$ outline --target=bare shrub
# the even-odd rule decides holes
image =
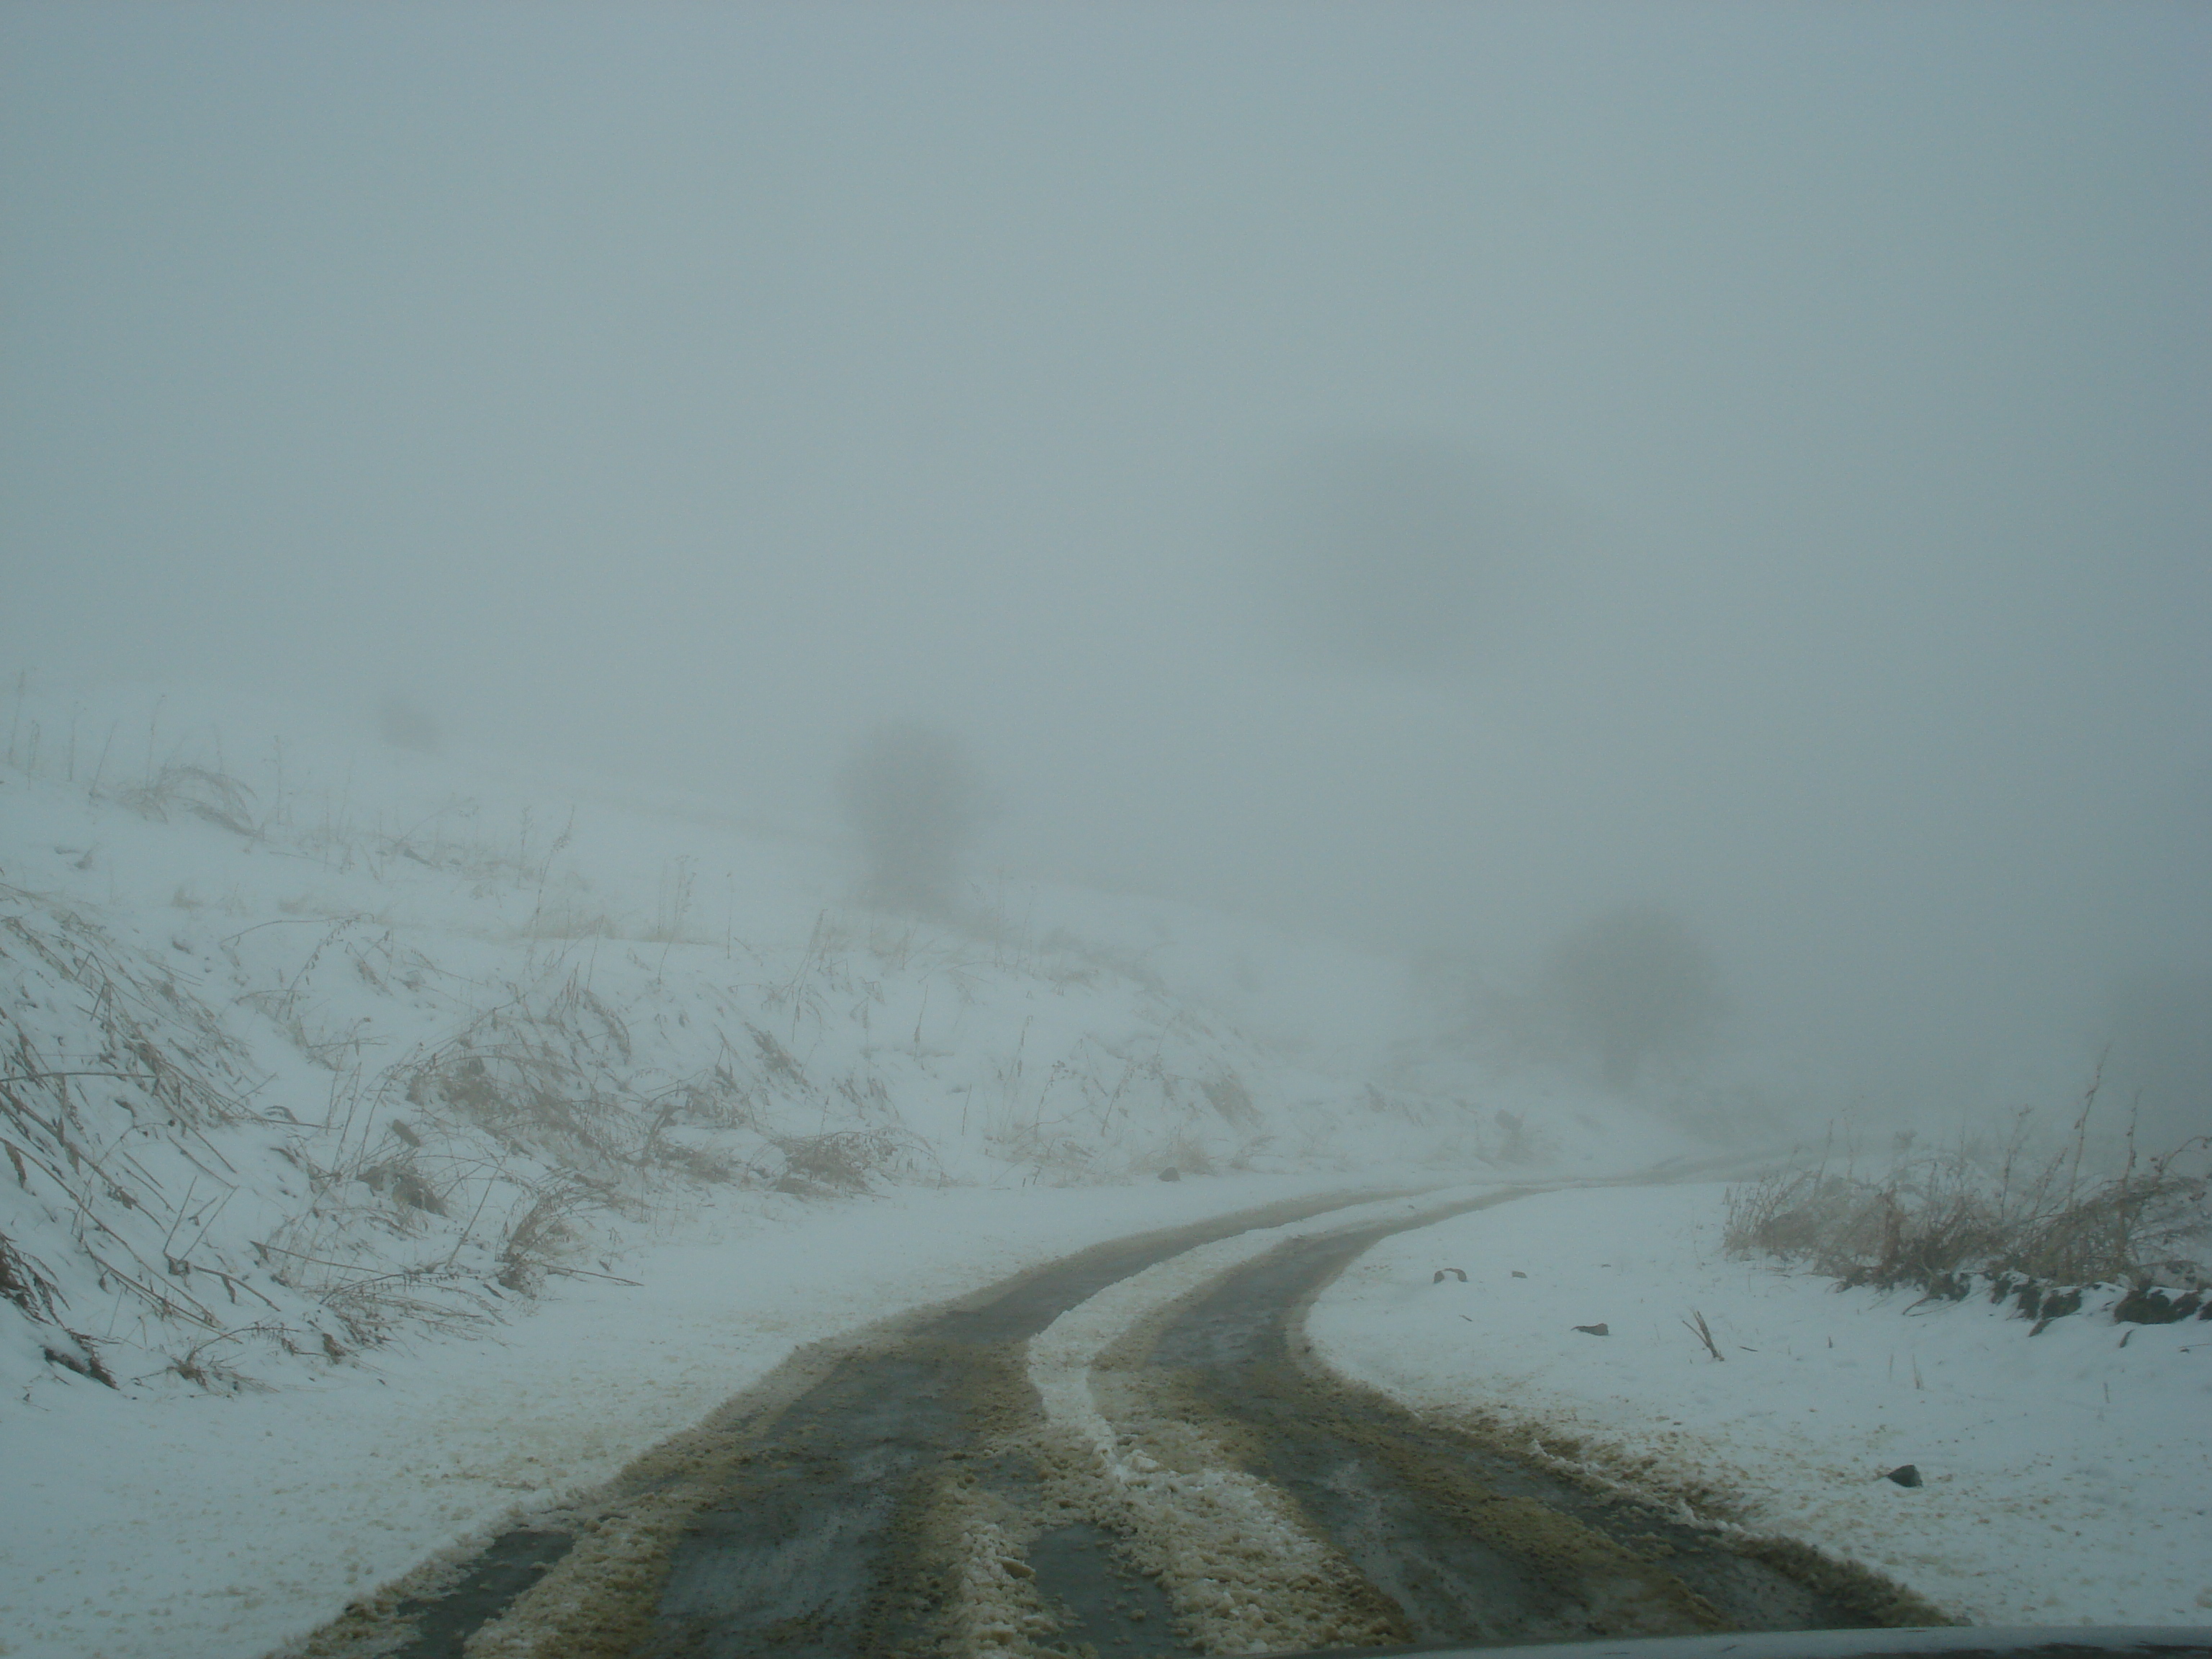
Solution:
[[[752,1091],[740,1084],[727,1065],[719,1064],[702,1075],[681,1081],[659,1092],[646,1103],[650,1109],[641,1158],[641,1162],[672,1164],[707,1180],[720,1182],[733,1178],[737,1166],[727,1158],[689,1145],[678,1138],[678,1130],[686,1127],[722,1130],[759,1128]]]
[[[1523,1115],[1500,1109],[1495,1111],[1488,1132],[1478,1131],[1477,1144],[1484,1158],[1498,1164],[1518,1164],[1534,1162],[1545,1156],[1547,1150],[1543,1135],[1529,1127]]]
[[[405,1097],[418,1107],[441,1106],[479,1127],[510,1149],[562,1153],[566,1159],[607,1163],[619,1158],[594,1080],[568,1055],[532,1032],[510,1026],[495,1035],[480,1030],[458,1039],[418,1066],[406,1083]]]
[[[630,1036],[622,1018],[589,990],[571,981],[534,1007],[522,999],[481,1016],[454,1038],[395,1073],[407,1102],[421,1109],[441,1111],[484,1131],[503,1147],[608,1176],[635,1159],[647,1133],[646,1119],[619,1073],[634,1055]]]
[[[1170,1136],[1154,1161],[1164,1170],[1172,1169],[1181,1173],[1199,1176],[1210,1176],[1216,1173],[1216,1164],[1210,1149],[1202,1139],[1186,1133],[1176,1133]]]
[[[516,932],[519,938],[533,940],[567,941],[593,938],[617,938],[622,932],[619,921],[604,905],[588,900],[578,890],[557,889],[550,894],[543,894],[528,921]]]
[[[50,1342],[42,1346],[42,1357],[47,1363],[114,1389],[119,1387],[112,1373],[98,1353],[93,1340],[78,1333],[64,1332],[68,1346],[58,1346]]]
[[[538,1290],[562,1253],[578,1240],[581,1212],[603,1202],[605,1195],[581,1182],[568,1178],[538,1193],[506,1228],[500,1252],[496,1282],[507,1290],[526,1293]]]
[[[588,1237],[597,1213],[636,1214],[667,1187],[669,1178],[728,1182],[740,1171],[735,1156],[686,1137],[691,1130],[752,1127],[753,1097],[726,1042],[722,1063],[674,1080],[652,1070],[622,1015],[573,977],[546,988],[516,992],[441,1043],[334,1092],[331,1124],[345,1154],[325,1168],[305,1140],[287,1152],[308,1177],[316,1195],[261,1245],[286,1284],[317,1299],[353,1348],[377,1345],[402,1326],[463,1331],[492,1316],[500,1293],[533,1293]],[[395,1238],[421,1240],[413,1261],[393,1262]],[[485,1238],[478,1220],[505,1212],[507,1218]],[[384,1201],[365,1205],[357,1195],[363,1186]]]
[[[799,1062],[774,1036],[757,1027],[748,1027],[756,1044],[761,1063],[772,1079],[803,1087],[805,1084],[803,1070]]]
[[[41,1264],[13,1245],[4,1234],[0,1234],[0,1295],[35,1322],[50,1322],[58,1319],[57,1303],[58,1291]]]
[[[276,1328],[257,1325],[238,1330],[223,1332],[198,1342],[181,1354],[172,1356],[167,1370],[182,1379],[211,1393],[269,1392],[270,1386],[240,1370],[234,1357],[217,1351],[254,1334],[282,1339],[283,1334]]]
[[[1690,1318],[1680,1322],[1698,1340],[1705,1351],[1717,1362],[1724,1362],[1725,1358],[1702,1311],[1692,1309]]]
[[[378,1272],[336,1273],[317,1300],[342,1323],[356,1347],[372,1347],[385,1342],[396,1328],[408,1326],[447,1334],[465,1335],[478,1333],[491,1319],[491,1307],[470,1273],[449,1266],[428,1266]],[[324,1350],[332,1359],[343,1357],[343,1348],[322,1332]]]
[[[1245,1085],[1233,1073],[1225,1071],[1214,1078],[1200,1081],[1200,1087],[1207,1102],[1231,1127],[1249,1131],[1260,1122],[1261,1115]]]
[[[118,798],[123,804],[146,817],[167,823],[172,812],[183,812],[250,838],[258,833],[253,819],[254,791],[243,781],[224,772],[198,765],[167,763],[147,782],[120,792]]]
[[[410,1157],[386,1160],[368,1165],[356,1178],[373,1191],[388,1197],[398,1206],[436,1216],[447,1214],[447,1204]]]
[[[780,1189],[815,1196],[824,1193],[848,1195],[868,1191],[877,1176],[895,1178],[919,1174],[927,1162],[925,1152],[909,1135],[888,1127],[804,1136],[776,1137],[774,1142],[784,1160],[784,1175],[777,1183]]]
[[[586,988],[569,984],[535,1008],[520,1001],[480,1017],[457,1036],[392,1073],[405,1101],[420,1110],[480,1128],[502,1147],[579,1170],[604,1183],[619,1184],[644,1166],[655,1163],[702,1169],[696,1148],[687,1148],[671,1133],[680,1124],[725,1129],[755,1126],[755,1101],[728,1060],[646,1092],[633,1078],[637,1059],[630,1032],[620,1015]],[[797,1077],[797,1063],[769,1035],[754,1031],[763,1064],[773,1078]]]
[[[2024,1164],[2018,1139],[1992,1164],[1960,1152],[1911,1159],[1906,1136],[1896,1164],[1878,1180],[1831,1168],[1825,1158],[1810,1167],[1773,1172],[1728,1193],[1723,1243],[1729,1252],[1802,1261],[1844,1285],[1917,1288],[1929,1296],[1963,1297],[1980,1284],[1995,1284],[1998,1297],[2021,1293],[2022,1311],[2049,1312],[2050,1290],[2099,1284],[2206,1285],[2207,1181],[2197,1158],[2207,1143],[2195,1140],[2156,1158],[2138,1160],[2130,1147],[2120,1172],[2099,1180],[2082,1174],[2083,1124],[2078,1121],[2074,1141],[2039,1161]]]

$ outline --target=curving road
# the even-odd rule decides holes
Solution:
[[[1328,1649],[1937,1623],[1941,1615],[1891,1583],[1784,1542],[1731,1540],[1582,1489],[1458,1428],[1423,1420],[1310,1362],[1301,1322],[1313,1296],[1378,1237],[1517,1194],[1377,1202],[1370,1193],[1277,1206],[1089,1250],[944,1309],[805,1353],[695,1430],[655,1449],[598,1498],[506,1534],[474,1559],[419,1575],[412,1594],[355,1608],[307,1644],[307,1655],[536,1656],[571,1659],[1127,1655],[1313,1652]]]

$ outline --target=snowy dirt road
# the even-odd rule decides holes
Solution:
[[[1463,1431],[1427,1422],[1309,1362],[1302,1317],[1315,1294],[1379,1238],[1519,1195],[1494,1187],[1376,1200],[1310,1200],[1098,1247],[933,1312],[806,1352],[693,1431],[665,1443],[595,1498],[532,1519],[471,1561],[445,1564],[340,1620],[305,1645],[307,1655],[642,1656],[1279,1653],[1421,1641],[1495,1641],[1928,1622],[1931,1611],[1886,1581],[1784,1547],[1733,1547],[1644,1509],[1598,1499]]]

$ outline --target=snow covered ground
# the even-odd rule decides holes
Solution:
[[[1416,1182],[1559,1183],[1622,1174],[1698,1150],[1654,1116],[1555,1077],[1490,1075],[1455,1052],[1402,965],[1163,902],[994,881],[957,920],[923,925],[855,907],[851,856],[830,836],[747,822],[738,807],[530,772],[501,757],[411,754],[295,715],[118,696],[15,707],[0,779],[0,1654],[50,1658],[257,1655],[443,1547],[599,1481],[816,1340],[963,1292],[1097,1241],[1310,1193]],[[1977,1621],[2205,1622],[2212,1595],[2204,1436],[2212,1326],[2116,1328],[2091,1310],[2039,1335],[1977,1303],[1918,1309],[1721,1260],[1717,1192],[1687,1188],[1534,1195],[1384,1244],[1323,1299],[1314,1328],[1334,1364],[1425,1406],[1484,1407],[1618,1478],[1739,1495],[1735,1519],[1861,1557]],[[1249,1240],[1156,1272],[1148,1296],[1257,1249]],[[1679,1322],[1702,1310],[1728,1358],[1716,1364]],[[1911,1492],[1878,1478],[1908,1462],[1928,1477]]]
[[[1518,1438],[1629,1486],[1686,1494],[1701,1509],[1756,1531],[1784,1534],[1882,1570],[1962,1619],[1978,1624],[2212,1625],[2212,1322],[2117,1326],[2096,1298],[2031,1337],[2031,1324],[1980,1298],[1916,1305],[1913,1292],[1836,1291],[1828,1281],[1729,1258],[1720,1249],[1723,1188],[1703,1185],[1667,1188],[1596,1188],[1544,1193],[1390,1238],[1360,1260],[1316,1304],[1309,1328],[1328,1364],[1420,1409],[1481,1413]],[[1724,1358],[1716,1361],[1686,1323],[1702,1314]],[[1916,1465],[1924,1483],[1910,1490],[1882,1477],[1902,1464]]]
[[[1172,1170],[1287,1172],[1410,1164],[1478,1170],[1663,1156],[1680,1138],[1618,1104],[1528,1081],[1501,1092],[1426,1041],[1401,966],[1287,939],[1182,906],[1005,883],[935,924],[854,905],[854,860],[819,837],[764,832],[697,803],[633,797],[501,769],[507,763],[347,747],[343,732],[274,729],[271,716],[34,704],[11,715],[10,766],[0,769],[0,1012],[9,1026],[0,1111],[10,1181],[0,1180],[0,1380],[35,1389],[54,1367],[234,1388],[299,1376],[405,1329],[478,1325],[557,1272],[588,1269],[640,1225],[727,1188],[827,1198],[890,1184],[1116,1184]]]
[[[1343,1184],[1340,1177],[1243,1176],[1115,1188],[904,1191],[873,1200],[709,1206],[686,1222],[683,1242],[642,1245],[617,1265],[641,1285],[569,1278],[532,1311],[480,1340],[428,1339],[371,1353],[278,1392],[221,1395],[169,1387],[119,1396],[82,1380],[43,1386],[0,1426],[9,1501],[0,1510],[0,1650],[13,1659],[167,1659],[255,1656],[337,1613],[348,1599],[401,1573],[441,1547],[594,1485],[773,1369],[799,1346],[906,1309],[951,1297],[1096,1242]]]
[[[378,745],[339,720],[130,690],[10,705],[0,792],[0,1654],[251,1655],[295,1633],[441,1547],[605,1476],[776,1365],[796,1345],[960,1292],[1102,1239],[1324,1188],[1624,1170],[1684,1152],[1682,1134],[1595,1092],[1540,1077],[1490,1079],[1443,1046],[1402,965],[1167,902],[993,879],[956,918],[928,925],[856,907],[852,855],[823,834],[748,822],[742,803],[617,788],[484,755],[441,757]]]

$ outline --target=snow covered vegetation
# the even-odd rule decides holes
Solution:
[[[1847,1288],[1915,1289],[1933,1303],[1980,1293],[2044,1327],[2096,1301],[2124,1320],[2149,1324],[2212,1316],[2212,1138],[2198,1137],[2148,1157],[2138,1154],[2131,1128],[2122,1138],[2118,1168],[2100,1173],[2088,1150],[2098,1091],[2093,1085],[2068,1138],[2036,1156],[2026,1114],[2001,1146],[1978,1148],[1967,1139],[1939,1154],[1914,1156],[1915,1133],[1899,1132],[1887,1170],[1872,1179],[1833,1154],[1778,1168],[1729,1195],[1725,1243],[1731,1253],[1808,1267]]]
[[[959,761],[894,732],[859,812],[860,843],[737,820],[724,807],[427,752],[388,718],[381,745],[247,709],[17,697],[0,783],[0,1429],[17,1492],[0,1608],[12,1653],[125,1655],[267,1651],[424,1561],[592,1487],[814,1342],[1121,1235],[1296,1196],[1452,1183],[1555,1185],[1726,1155],[1561,1064],[1478,1062],[1455,1010],[1393,963],[1161,901],[963,878],[950,849],[899,847],[897,794],[958,781]],[[1977,1187],[1956,1164],[1904,1162],[1878,1182],[1839,1165],[1775,1170],[1732,1190],[1553,1193],[1406,1236],[1359,1263],[1316,1310],[1313,1330],[1333,1365],[1427,1409],[1481,1417],[1525,1454],[1686,1503],[1710,1524],[1777,1534],[1866,1560],[1964,1617],[2195,1619],[2203,1470],[2160,1452],[2202,1399],[2200,1182],[2179,1161],[2087,1176],[2078,1155]],[[1954,1512],[1968,1480],[2007,1516],[2052,1515],[2071,1547],[2118,1516],[2141,1546],[2112,1593],[2014,1574],[2021,1528]],[[1615,935],[1705,982],[1694,951],[1635,916],[1563,960],[1561,1005],[1597,1021]],[[1267,1247],[1261,1235],[1182,1259],[1116,1295],[1149,1306]],[[2097,1218],[2104,1251],[2063,1269],[2048,1252],[2064,1217]],[[2172,1316],[2124,1354],[2106,1352],[2130,1293]],[[2083,1310],[2021,1370],[2020,1310],[2052,1316]],[[2158,1283],[2118,1273],[2111,1249],[2176,1264]],[[1867,1480],[1914,1461],[1930,1492]],[[1996,1466],[2029,1443],[2025,1485],[2003,1486]],[[1279,1500],[1222,1474],[1255,1517]],[[937,802],[949,839],[976,802]]]
[[[1176,907],[1039,889],[955,896],[941,862],[914,871],[872,846],[875,874],[930,900],[929,915],[860,906],[842,849],[716,821],[680,802],[628,805],[393,749],[349,757],[339,741],[180,715],[167,703],[113,708],[18,700],[11,713],[0,870],[0,1005],[7,1019],[0,1251],[0,1359],[17,1408],[58,1377],[235,1390],[296,1377],[410,1333],[479,1330],[556,1276],[610,1273],[622,1240],[718,1193],[844,1199],[888,1185],[1048,1185],[1389,1165],[1492,1170],[1547,1160],[1630,1132],[1627,1114],[1587,1098],[1555,1124],[1483,1095],[1387,1012],[1400,989],[1389,963],[1273,939]]]

